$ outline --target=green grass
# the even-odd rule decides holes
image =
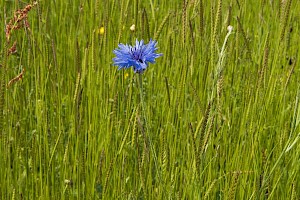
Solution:
[[[40,1],[28,14],[30,30],[22,28],[13,32],[10,43],[6,43],[4,27],[14,15],[14,11],[25,7],[28,3],[17,1],[0,1],[1,12],[0,120],[0,199],[246,199],[300,199],[300,159],[299,132],[300,112],[299,63],[300,5],[296,0],[276,1],[235,1],[223,0],[205,1],[201,0],[183,1],[152,0],[148,1],[128,0],[81,1],[77,0]],[[162,57],[157,59],[155,64],[150,65],[142,76],[142,103],[140,99],[139,77],[131,69],[118,71],[112,64],[113,51],[119,43],[133,43],[135,38],[147,40],[156,37]],[[17,54],[6,56],[7,52],[14,41],[17,41]],[[7,87],[9,81],[18,76],[25,67],[24,78]],[[228,24],[233,26],[233,32],[225,43]],[[133,23],[137,27],[133,33],[129,28]],[[100,26],[105,28],[104,34],[99,34]]]

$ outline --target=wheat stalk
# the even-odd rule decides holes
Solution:
[[[199,143],[198,156],[197,155],[198,161],[196,162],[196,166],[200,167],[200,160],[203,152],[202,151],[203,146],[204,142],[205,135],[205,131],[207,127],[208,121],[210,114],[212,106],[212,103],[214,102],[209,102],[207,107],[205,113],[203,120],[201,124],[200,141]]]
[[[199,15],[200,20],[198,21],[200,21],[199,30],[200,35],[203,35],[204,31],[204,11],[203,4],[202,0],[200,0],[199,3],[199,9],[200,15],[199,13],[200,17]]]
[[[145,181],[142,168],[142,160],[144,159],[140,159],[140,157],[139,142],[138,137],[136,137],[137,141],[136,145],[137,151],[137,156],[138,166],[138,170],[140,178],[142,189],[144,196],[144,198],[146,198],[146,194]]]
[[[135,146],[137,138],[136,135],[138,134],[137,131],[138,131],[137,127],[137,123],[139,112],[139,108],[136,109],[136,114],[134,119],[132,132],[131,145],[133,147]]]
[[[296,185],[294,181],[292,184],[292,190],[291,194],[292,192],[291,196],[291,200],[296,200],[297,198],[297,193],[295,188],[296,188],[295,184]]]
[[[187,4],[186,0],[183,0],[182,15],[182,45],[184,45],[186,40],[186,30],[187,18],[186,14],[187,16]]]
[[[204,196],[204,199],[207,199],[209,195],[209,194],[213,188],[218,179],[214,179],[216,180],[213,180],[211,184],[207,190]]]
[[[226,23],[227,27],[231,25],[232,13],[232,6],[231,4],[228,8],[228,14],[226,22],[227,21]]]
[[[201,150],[201,154],[202,154],[204,153],[207,146],[208,141],[212,131],[212,129],[214,122],[214,115],[211,120],[210,124],[207,130],[207,134],[206,132],[204,139],[203,137],[203,142]]]
[[[222,0],[218,0],[217,11],[216,15],[215,16],[214,25],[212,25],[213,29],[212,30],[213,36],[212,34],[211,50],[211,54],[212,66],[213,66],[215,62],[214,58],[215,60],[215,53],[217,38],[218,27],[221,20],[222,4]],[[213,11],[212,12],[213,14]]]
[[[280,41],[282,42],[284,38],[285,32],[287,25],[290,13],[290,11],[292,0],[286,0],[284,4],[284,9],[283,13],[284,11],[283,17],[281,21],[281,26]]]
[[[103,194],[102,192],[103,198],[106,192],[107,192],[107,188],[111,173],[112,170],[116,160],[117,156],[115,156],[115,158],[111,160],[109,167],[107,171],[104,185],[103,190]]]
[[[294,72],[294,71],[297,61],[295,61],[292,66],[290,70],[289,71],[285,84],[284,89],[285,92],[290,81],[291,77]]]
[[[132,124],[133,118],[135,115],[137,109],[136,108],[133,112],[129,121],[127,129],[123,138],[121,142],[120,148],[118,152],[118,154],[121,154],[121,152],[123,148],[127,138],[129,134],[130,126],[131,122]]]
[[[242,35],[242,36],[244,40],[247,51],[248,58],[251,59],[252,55],[251,57],[251,51],[249,45],[249,39],[247,37],[245,32],[243,28],[239,17],[237,17],[238,27],[239,27],[238,29]]]
[[[169,12],[164,18],[159,27],[154,36],[154,40],[158,40],[159,37],[162,30],[165,25],[171,14],[171,12]]]
[[[238,181],[239,180],[239,176],[241,172],[237,171],[238,172],[234,172],[233,178],[229,192],[228,199],[232,199],[231,200],[235,199],[235,195]]]
[[[259,73],[258,85],[257,89],[261,88],[262,83],[264,83],[264,78],[265,72],[268,67],[269,50],[269,33],[268,33],[265,44],[264,52],[263,63],[263,67],[261,69]]]
[[[149,40],[150,38],[150,27],[148,17],[146,10],[147,9],[143,9],[142,18],[142,22],[143,26],[142,24],[143,30],[143,34],[146,33]]]

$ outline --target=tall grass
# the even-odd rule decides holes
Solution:
[[[28,14],[29,29],[24,27],[12,33],[11,40],[8,44],[4,28],[16,11],[31,3],[22,1],[0,1],[1,26],[0,107],[0,199],[300,199],[299,164],[300,160],[299,131],[300,112],[299,95],[299,31],[300,5],[295,1],[264,1],[260,5],[255,1],[234,1],[222,0],[206,2],[201,0],[183,1],[118,1],[112,0],[96,1],[63,0],[57,1],[39,1]],[[112,65],[113,51],[119,43],[133,43],[135,38],[148,40],[153,37],[158,40],[159,52],[164,54],[144,72],[142,82],[132,70],[120,71]],[[13,41],[17,41],[17,52],[10,55],[8,53]],[[233,25],[233,33],[227,37],[227,25]],[[142,91],[143,107],[139,104]],[[135,31],[129,29],[135,23]],[[104,32],[98,31],[103,26]]]

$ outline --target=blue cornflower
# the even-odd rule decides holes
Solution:
[[[157,47],[156,49],[157,42],[151,39],[150,40],[148,44],[144,44],[144,41],[142,40],[139,42],[137,39],[135,46],[133,46],[126,44],[119,44],[117,50],[116,48],[113,52],[116,56],[113,60],[115,66],[119,66],[119,70],[123,68],[128,68],[132,66],[134,70],[135,73],[143,73],[147,67],[149,63],[153,63],[155,62],[155,58],[162,56],[162,54],[158,54],[156,53]]]

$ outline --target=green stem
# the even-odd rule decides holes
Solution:
[[[2,66],[0,66],[0,136],[2,135],[2,131],[4,133],[3,129],[4,121],[4,109],[5,101],[6,79],[6,72],[7,58],[7,54],[8,44],[9,43],[5,42],[3,54],[3,59]]]
[[[158,171],[157,157],[155,151],[154,147],[152,143],[151,135],[149,134],[148,133],[148,124],[146,119],[144,103],[143,90],[143,85],[142,74],[138,74],[138,82],[140,93],[140,99],[141,111],[141,115],[142,121],[141,119],[142,126],[144,130],[142,130],[143,134],[145,134],[145,138],[149,137],[147,138],[150,140],[148,141],[152,152],[153,153],[154,161],[155,166],[157,171]],[[160,174],[158,173],[157,172],[160,181],[161,179]]]

